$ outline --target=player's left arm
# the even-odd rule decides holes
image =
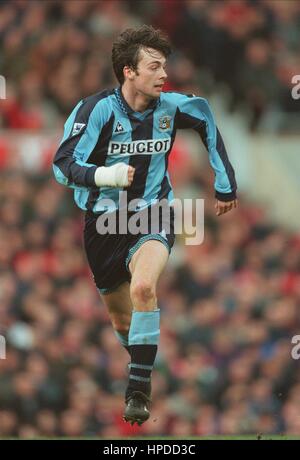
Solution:
[[[215,176],[215,180],[214,184],[216,201],[215,206],[217,216],[224,214],[232,209],[237,207],[237,200],[236,193],[237,187],[234,170],[229,160],[222,137],[217,127],[210,107],[206,99],[192,95],[191,96],[181,95],[178,107],[178,111],[177,124],[178,128],[191,128],[198,132],[208,152],[210,163],[214,171]]]

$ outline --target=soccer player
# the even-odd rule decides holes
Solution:
[[[119,224],[107,233],[98,230],[99,219],[105,217],[121,217],[124,202],[128,212],[127,218],[145,216],[151,221],[150,210],[163,200],[171,203],[173,194],[168,172],[168,160],[177,130],[190,128],[198,132],[208,151],[209,159],[215,174],[216,215],[220,216],[237,206],[235,177],[220,134],[207,101],[200,97],[173,92],[162,92],[167,77],[166,62],[171,51],[169,40],[160,30],[145,25],[138,29],[128,29],[121,33],[113,44],[112,57],[113,68],[120,86],[111,90],[106,90],[85,98],[78,103],[65,123],[64,135],[54,159],[53,169],[57,181],[74,189],[75,202],[85,213],[84,243],[88,261],[94,277],[95,283],[106,304],[114,330],[120,342],[130,354],[129,384],[126,391],[124,419],[128,422],[141,424],[149,418],[151,395],[151,374],[156,356],[160,330],[160,312],[156,295],[157,282],[167,262],[169,254],[174,243],[174,212],[164,213],[159,220],[157,229],[146,232],[121,232]]]

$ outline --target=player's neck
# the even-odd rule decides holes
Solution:
[[[121,90],[124,98],[129,106],[136,112],[144,112],[147,108],[152,99],[140,93],[125,82],[122,86]]]

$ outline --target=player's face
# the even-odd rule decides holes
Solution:
[[[162,90],[162,88],[167,78],[166,69],[166,58],[158,51],[151,48],[144,49],[141,49],[137,68],[137,72],[132,72],[132,83],[138,92],[150,98],[158,98]]]

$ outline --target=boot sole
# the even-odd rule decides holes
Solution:
[[[124,415],[123,418],[123,419],[125,422],[129,422],[131,425],[135,425],[133,424],[136,423],[140,426],[149,419],[150,415],[146,418],[142,419],[141,418],[137,418],[133,416]]]

